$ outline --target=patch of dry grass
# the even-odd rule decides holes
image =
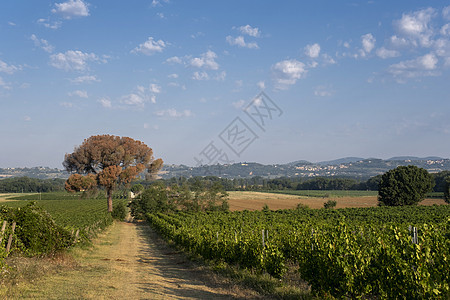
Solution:
[[[286,209],[296,208],[299,203],[304,204],[311,208],[316,209],[323,208],[323,204],[329,200],[333,200],[337,202],[336,208],[363,207],[374,207],[378,205],[377,196],[344,197],[332,197],[326,198],[312,197],[308,197],[292,195],[273,193],[268,193],[245,191],[229,191],[229,200],[230,210],[232,211],[251,210],[261,210],[266,203],[271,210]],[[444,199],[426,199],[419,204],[422,205],[445,204]]]

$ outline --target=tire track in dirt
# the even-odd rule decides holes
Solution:
[[[203,267],[195,265],[182,254],[168,247],[149,226],[143,223],[129,223],[124,222],[113,224],[107,231],[94,241],[94,246],[89,250],[80,250],[78,261],[78,266],[74,269],[51,275],[22,291],[17,298],[50,299],[251,299],[260,298],[255,292],[238,287],[227,280],[217,276]]]

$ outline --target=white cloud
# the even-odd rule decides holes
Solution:
[[[153,37],[149,37],[147,41],[141,44],[130,52],[133,53],[141,53],[147,55],[152,55],[158,52],[162,52],[167,45],[167,43],[161,40],[155,41]]]
[[[8,25],[12,26],[16,26],[16,23],[10,21],[9,20]]]
[[[257,84],[258,87],[262,90],[266,89],[265,88],[265,82],[263,81],[259,81]]]
[[[27,122],[32,120],[33,119],[29,116],[24,116],[23,119],[24,121],[28,121]]]
[[[233,102],[232,104],[236,109],[240,109],[243,108],[244,104],[246,103],[245,100],[240,100],[236,102]]]
[[[20,68],[22,67],[18,66],[10,65],[1,60],[0,61],[0,72],[2,72],[8,74],[12,74],[17,71],[22,69]]]
[[[217,70],[219,67],[219,65],[215,60],[217,57],[216,53],[210,50],[208,50],[208,51],[200,55],[202,56],[198,58],[194,58],[190,60],[190,65],[194,67],[210,69],[213,70]]]
[[[230,45],[236,45],[240,47],[252,49],[258,49],[259,47],[256,42],[248,42],[250,43],[245,42],[245,40],[243,36],[239,36],[235,38],[232,37],[232,36],[228,36],[227,35],[226,40]]]
[[[66,19],[71,19],[75,17],[84,17],[89,16],[89,13],[88,4],[84,2],[81,0],[69,0],[69,1],[61,3],[55,3],[56,8],[52,9],[52,13],[60,14],[61,15]]]
[[[325,53],[321,55],[324,64],[336,64],[336,61],[329,55]]]
[[[134,106],[139,108],[143,108],[145,104],[145,99],[140,95],[133,93],[127,95],[122,97],[121,102],[122,103],[130,106]]]
[[[161,86],[152,83],[149,88],[150,92],[155,93],[160,93],[161,91]]]
[[[430,53],[412,60],[404,61],[392,65],[388,68],[388,72],[396,78],[399,82],[403,82],[407,79],[420,77],[427,76],[436,76],[440,73],[436,70],[437,68],[438,58],[432,53]]]
[[[176,56],[172,56],[174,57],[171,57],[167,59],[166,60],[167,63],[176,64],[182,64],[183,62],[181,58]]]
[[[101,107],[108,108],[112,108],[112,103],[110,99],[106,98],[102,98],[97,101],[103,106]]]
[[[369,33],[362,36],[361,37],[362,44],[364,52],[368,54],[369,53],[372,51],[375,46],[376,39],[374,38],[372,34]]]
[[[178,87],[182,89],[182,90],[186,90],[187,89],[185,85],[180,85],[179,83],[173,82],[169,82],[167,85],[171,87]]]
[[[442,13],[443,18],[447,20],[450,20],[450,6],[446,6],[448,7],[443,8]]]
[[[40,24],[44,25],[44,27],[51,29],[56,29],[60,28],[62,23],[60,21],[50,22],[50,20],[48,19],[44,19],[42,18],[37,20],[37,23]]]
[[[296,83],[296,81],[304,76],[308,72],[305,68],[305,64],[301,62],[294,59],[290,59],[292,60],[287,60],[281,61],[272,66],[272,71],[278,88],[282,89],[286,89],[288,85],[292,85]]]
[[[85,76],[81,76],[74,78],[76,79],[71,79],[71,82],[76,84],[87,83],[99,82],[102,80],[99,80],[96,76],[92,75],[87,75]]]
[[[48,43],[48,41],[44,39],[40,39],[34,34],[32,34],[30,38],[34,43],[36,47],[38,47],[49,53],[52,53],[54,49],[54,47]]]
[[[66,71],[73,71],[71,70],[79,71],[83,71],[88,69],[88,62],[93,61],[107,62],[103,58],[103,60],[93,53],[84,53],[78,50],[74,51],[70,50],[63,53],[52,54],[50,57],[50,64],[54,67],[59,69],[63,69]]]
[[[432,44],[430,40],[433,33],[433,31],[430,25],[431,20],[436,14],[434,8],[427,8],[407,14],[403,14],[401,19],[396,21],[395,24],[399,32],[405,35],[410,38],[414,42],[418,41],[421,46],[428,47]]]
[[[151,6],[153,7],[162,6],[162,2],[164,3],[168,3],[171,1],[167,0],[152,0]]]
[[[193,73],[192,79],[197,80],[209,80],[209,76],[206,72],[202,71],[203,72],[197,72],[197,71]]]
[[[441,39],[437,39],[434,44],[435,52],[438,56],[445,57],[446,59],[450,58],[450,39],[444,38],[439,38]]]
[[[244,34],[254,37],[259,37],[261,33],[257,27],[253,27],[249,25],[244,25],[246,26],[241,26],[238,28],[241,33]]]
[[[120,99],[120,103],[124,104],[130,107],[133,107],[141,109],[144,108],[145,104],[149,102],[156,103],[156,94],[161,93],[161,86],[151,83],[148,88],[141,86],[137,86],[134,91],[129,94],[124,96]]]
[[[175,118],[189,117],[193,116],[193,113],[189,110],[178,111],[175,109],[172,108],[170,109],[158,111],[155,114],[160,117]]]
[[[197,39],[196,38],[204,36],[204,33],[202,32],[198,32],[194,34],[193,33],[190,37],[193,39]]]
[[[405,38],[401,37],[396,36],[398,35],[393,35],[392,37],[391,35],[390,41],[393,47],[400,48],[409,46],[411,43],[410,41]]]
[[[160,19],[165,19],[165,15],[162,13],[160,12],[156,14]]]
[[[318,57],[320,53],[320,49],[321,49],[319,44],[317,43],[311,45],[307,45],[304,49],[305,54],[309,57],[312,58],[316,58]]]
[[[381,58],[383,59],[392,58],[400,56],[400,52],[395,50],[390,50],[383,47],[376,49],[376,55]]]
[[[450,23],[446,23],[448,24],[443,25],[440,31],[441,34],[444,35],[450,36]]]
[[[76,96],[82,98],[88,98],[88,96],[87,91],[83,90],[76,90],[72,92],[69,92],[68,95],[71,96]]]
[[[219,73],[215,76],[215,78],[214,79],[218,81],[224,81],[226,77],[226,73],[227,72],[223,71]]]
[[[174,73],[169,75],[168,74],[168,78],[170,78],[175,79],[179,77],[179,75]]]

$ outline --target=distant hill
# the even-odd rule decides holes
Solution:
[[[299,165],[303,165],[312,164],[311,162],[304,160],[300,160],[292,162],[285,164],[287,165],[294,166]]]
[[[391,161],[399,161],[406,160],[417,161],[438,160],[443,160],[444,158],[433,156],[423,158],[412,156],[400,156],[398,157],[393,157],[386,160]]]
[[[374,158],[365,159],[358,157],[349,157],[328,161],[313,163],[304,160],[300,160],[284,164],[274,164],[268,165],[252,162],[245,162],[223,165],[220,164],[195,167],[184,165],[164,165],[159,175],[161,178],[184,177],[207,176],[214,176],[226,178],[246,178],[258,176],[270,179],[280,177],[302,177],[306,178],[321,177],[339,177],[352,178],[364,180],[376,175],[382,174],[389,170],[399,166],[414,165],[425,169],[432,173],[437,173],[443,171],[450,171],[450,160],[433,156],[422,158],[410,156],[401,156],[391,158],[386,160]],[[40,167],[34,168],[12,168],[0,169],[0,178],[17,177],[24,176],[44,179],[51,178],[66,178],[70,175],[63,170]]]
[[[327,161],[317,162],[318,165],[338,165],[342,164],[351,163],[364,160],[364,158],[356,157],[345,157],[347,158],[342,158],[334,160]]]

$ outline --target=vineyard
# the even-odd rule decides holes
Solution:
[[[92,226],[100,221],[102,222],[101,228],[112,223],[111,215],[107,213],[106,198],[80,199],[80,193],[55,192],[50,193],[36,194],[10,198],[12,200],[6,203],[8,207],[20,207],[25,205],[31,201],[35,201],[36,203],[50,214],[57,224],[70,229],[83,229]],[[125,202],[127,200],[115,199],[116,202]]]
[[[105,228],[112,223],[112,215],[106,211],[106,199],[80,199],[80,194],[69,194],[65,192],[58,193],[47,193],[8,198],[0,207],[0,222],[9,224],[18,223],[13,233],[11,226],[6,226],[5,236],[13,234],[11,251],[18,252],[32,256],[50,253],[70,247],[79,242],[86,242],[100,230]],[[0,249],[0,260],[10,253],[5,252],[6,239],[3,239]],[[126,201],[117,199],[116,202],[122,202]]]
[[[315,210],[305,209],[272,211],[268,210],[259,211],[192,213],[181,212],[167,214],[161,213],[147,214],[147,219],[163,236],[192,253],[200,255],[204,258],[224,262],[261,273],[268,273],[274,277],[282,279],[289,266],[296,265],[298,277],[308,282],[313,293],[320,296],[330,295],[336,297],[369,297],[418,299],[429,298],[447,299],[450,294],[450,206],[358,208],[331,210]]]

